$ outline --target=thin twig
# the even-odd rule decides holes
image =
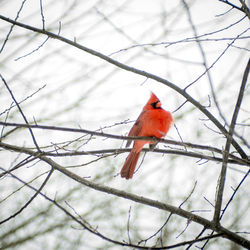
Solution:
[[[250,170],[247,171],[249,172],[247,172],[239,183],[237,187],[235,188],[233,193],[232,195],[225,206],[225,207],[222,212],[220,217],[220,221],[221,220],[229,205],[232,201],[234,198],[234,197],[239,189],[240,187],[246,179],[250,173]]]
[[[0,50],[0,54],[2,52],[8,40],[15,25],[14,22],[12,26],[11,26],[9,31],[6,37]],[[13,20],[17,21],[21,12],[22,9],[26,1],[27,0],[23,0],[21,5],[18,11],[15,19]]]
[[[16,61],[17,61],[32,54],[37,51],[42,47],[43,47],[44,44],[48,41],[50,37],[47,37],[44,42],[37,47],[37,48],[26,54],[15,59],[13,60]]]
[[[41,191],[44,187],[48,181],[52,174],[54,169],[52,168],[47,176],[40,187],[36,191],[34,195],[30,198],[28,202],[24,203],[26,204],[24,205],[16,212],[7,218],[1,221],[0,220],[0,225],[14,218],[19,214],[26,208],[28,207],[28,206],[35,198]],[[8,172],[9,174],[13,176],[11,173],[12,172]],[[7,171],[1,167],[0,168],[5,171]]]
[[[227,123],[226,119],[222,112],[215,93],[214,86],[210,72],[206,56],[205,52],[201,43],[197,37],[198,37],[198,34],[195,26],[193,22],[192,17],[190,12],[189,7],[185,0],[182,0],[183,3],[187,13],[189,22],[194,34],[195,39],[196,37],[196,42],[200,51],[201,56],[203,61],[202,65],[204,66],[205,70],[208,80],[212,95],[215,105],[221,117],[224,121],[226,123]],[[198,81],[196,80],[187,86],[189,87],[194,83]],[[230,47],[228,46],[225,51]],[[235,40],[231,41],[234,42]],[[224,51],[223,52],[224,54]]]
[[[227,0],[218,0],[220,1],[227,4],[233,8],[238,10],[243,11],[241,8],[236,5],[232,3]]]
[[[202,34],[196,37],[187,37],[187,38],[171,42],[166,42],[150,43],[146,43],[133,45],[116,51],[109,55],[110,56],[114,55],[114,54],[129,50],[135,48],[139,47],[158,46],[166,45],[166,47],[169,47],[176,44],[185,43],[195,42],[198,37],[199,39],[199,41],[202,42],[217,41],[234,40],[235,38],[230,37],[214,38],[200,39],[203,37],[214,35],[214,34],[222,32],[228,29],[229,29],[235,25],[236,25],[242,21],[246,17],[241,17],[240,19],[233,23],[221,29],[213,31],[208,33]],[[238,38],[241,39],[247,39],[248,37],[249,36],[245,37]]]
[[[207,67],[205,71],[198,77],[193,81],[186,86],[184,90],[185,90],[191,86],[206,74],[207,74],[207,73],[220,59],[226,52],[236,40],[250,29],[250,28],[245,29],[242,33],[241,33],[236,36],[227,46],[216,59],[209,67]]]
[[[9,174],[9,173],[14,171],[25,165],[30,162],[31,162],[37,158],[38,157],[27,156],[29,157],[27,157],[24,159],[20,161],[20,162],[10,169],[5,171],[0,174],[0,178],[1,178],[6,175]]]
[[[19,111],[21,114],[26,124],[29,125],[28,120],[27,121],[26,117],[23,112],[20,106],[16,100],[14,96],[7,83],[1,74],[0,75],[0,76],[5,86],[10,94],[12,98],[19,110]],[[38,145],[34,135],[31,128],[29,126],[28,130],[29,129],[32,139],[38,151],[40,151],[40,149]]]
[[[28,96],[23,99],[22,101],[18,102],[19,105],[27,100],[32,97],[44,88],[46,87],[46,84],[44,84],[44,85],[34,92]],[[6,109],[2,112],[1,111],[0,116],[7,112],[9,112],[13,107],[14,109],[15,105],[10,105],[10,108]]]

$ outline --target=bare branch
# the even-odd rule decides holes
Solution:
[[[186,86],[184,90],[185,90],[191,86],[195,83],[202,77],[206,74],[207,74],[210,69],[217,63],[226,52],[236,40],[250,29],[250,28],[245,29],[242,33],[241,33],[236,36],[235,39],[232,40],[221,53],[216,59],[209,67],[207,66],[205,66],[206,69],[205,70],[202,74],[193,81]],[[221,112],[221,117],[224,117]],[[217,108],[219,109],[218,106]],[[214,124],[216,125],[215,122]],[[219,128],[218,125],[217,127]],[[221,129],[220,130],[223,132]],[[212,87],[211,88],[212,90]]]
[[[235,188],[233,193],[232,195],[225,206],[225,207],[222,212],[220,216],[220,220],[221,220],[225,212],[229,205],[232,201],[234,198],[236,194],[239,189],[250,173],[250,170],[247,171],[249,172],[247,172],[239,183],[237,187]]]
[[[42,29],[45,30],[45,20],[43,12],[43,5],[42,0],[40,0],[40,10],[42,21]]]
[[[236,92],[243,80],[239,79],[242,66],[247,55],[247,42],[249,30],[246,26],[249,10],[246,0],[231,1],[237,8],[227,3],[214,2],[220,7],[224,7],[224,12],[214,7],[212,16],[206,13],[205,4],[198,10],[205,15],[195,24],[191,11],[197,7],[196,1],[183,0],[167,4],[163,1],[148,3],[153,8],[146,11],[132,7],[140,5],[134,1],[123,1],[108,5],[102,0],[85,3],[80,1],[66,2],[62,7],[60,1],[46,2],[42,0],[32,3],[33,8],[24,11],[26,0],[21,0],[19,4],[12,2],[17,11],[9,17],[7,3],[0,16],[5,33],[0,48],[3,53],[3,71],[0,78],[7,86],[2,85],[10,94],[2,98],[3,106],[0,112],[0,157],[4,158],[0,166],[0,183],[3,188],[3,198],[0,203],[7,208],[14,204],[10,211],[6,210],[1,222],[4,226],[1,236],[0,248],[22,247],[26,243],[34,240],[43,241],[44,246],[66,244],[71,247],[74,243],[96,247],[96,242],[87,240],[97,237],[103,249],[124,246],[132,249],[163,249],[196,248],[205,249],[208,243],[213,246],[237,244],[241,247],[250,248],[247,217],[247,182],[250,172],[250,159],[248,155],[249,113],[247,84],[241,94]],[[122,88],[138,86],[140,95],[145,96],[140,90],[142,83],[145,90],[161,91],[175,119],[176,123],[166,138],[172,140],[149,137],[127,137],[122,131],[131,120],[125,120],[125,116],[136,111],[139,99],[132,105],[137,90],[128,93],[120,111]],[[144,140],[160,144],[160,148],[144,147],[140,163],[147,163],[142,176],[129,181],[124,181],[118,177],[120,164],[131,148],[121,148],[127,140]],[[73,184],[65,188],[43,180],[56,171],[56,181]],[[50,83],[45,93],[31,100],[41,81]],[[55,193],[55,197],[49,197],[39,190],[41,185]],[[40,195],[44,206],[34,207],[32,200]],[[49,220],[40,227],[36,227],[46,213],[47,218],[53,218],[57,221]],[[217,184],[221,197],[214,193],[216,186],[215,173],[221,174]],[[209,83],[204,90],[199,88],[207,75]],[[73,238],[69,240],[64,233],[65,229],[73,231]],[[22,217],[28,206],[33,214]],[[55,238],[53,232],[55,228],[63,237]],[[3,80],[4,72],[9,75],[10,82]],[[31,195],[25,200],[24,192],[27,188]],[[244,102],[235,107],[237,101],[244,96]],[[180,17],[187,10],[186,22]],[[47,237],[54,237],[54,241],[46,242]],[[27,181],[20,176],[33,176]],[[20,92],[26,96],[18,101]],[[21,114],[24,122],[18,123]],[[38,181],[37,189],[32,186]],[[16,86],[11,92],[12,83]],[[215,78],[212,83],[211,73]],[[103,101],[96,100],[101,96]]]
[[[238,10],[243,11],[241,8],[236,5],[232,3],[227,0],[218,0],[220,1],[227,4],[233,8],[234,8]]]
[[[12,92],[7,84],[7,83],[1,74],[0,75],[0,76],[3,82],[10,94],[12,98],[19,110],[19,111],[21,114],[26,124],[29,125],[28,121],[25,116],[20,106],[16,100]],[[34,135],[31,128],[29,128],[30,133],[33,141],[38,151],[40,151],[40,149],[37,143]]]
[[[241,18],[235,22],[221,29],[213,31],[209,33],[202,34],[195,37],[189,37],[179,40],[175,41],[152,43],[146,43],[133,45],[129,47],[121,49],[118,51],[116,51],[109,55],[110,56],[111,56],[117,53],[129,50],[134,48],[141,47],[156,46],[160,46],[165,45],[166,48],[176,44],[185,43],[189,43],[196,42],[197,38],[201,42],[221,41],[230,40],[228,41],[236,39],[234,38],[236,37],[232,37],[212,38],[203,38],[202,40],[202,37],[210,36],[221,32],[226,30],[238,24],[243,20],[246,18],[244,17]],[[246,39],[250,37],[248,36],[244,36],[246,37],[240,37],[237,39]]]
[[[19,26],[26,29],[43,34],[71,45],[90,54],[106,61],[116,66],[125,70],[148,78],[159,82],[169,87],[174,90],[195,106],[217,126],[226,137],[228,132],[220,122],[204,107],[184,90],[179,87],[171,82],[163,78],[153,74],[127,65],[111,58],[95,50],[88,48],[56,34],[28,25],[15,21],[0,15],[0,19],[1,19]],[[247,159],[247,155],[239,144],[232,138],[232,144],[241,156],[243,159]]]
[[[15,25],[16,24],[13,24],[10,29],[6,37],[0,50],[0,54],[2,52],[8,40]],[[15,20],[16,21],[17,21],[21,12],[26,1],[27,0],[23,0],[18,12],[17,13]]]
[[[249,20],[250,18],[250,12],[248,7],[244,1],[243,0],[239,0],[241,4],[242,5],[241,10],[243,10],[243,11],[247,16]]]
[[[28,96],[23,99],[22,101],[18,102],[19,105],[27,100],[32,97],[44,88],[46,87],[46,84],[44,85],[38,89]],[[6,113],[7,112],[8,112],[17,105],[12,104],[14,105],[9,106],[11,107],[7,109],[0,113],[0,116]]]
[[[49,39],[49,37],[47,37],[42,44],[40,44],[37,48],[26,54],[15,59],[15,61],[17,61],[32,54],[37,51],[42,47],[43,47],[43,46]]]
[[[250,20],[250,14],[249,9],[243,0],[239,0],[240,4],[241,2],[242,7],[239,7],[236,5],[227,0],[218,0],[220,1],[227,4],[233,8],[238,10],[246,14],[246,15]]]
[[[250,241],[245,239],[233,232],[217,224],[202,217],[177,207],[164,203],[154,200],[150,199],[113,188],[92,182],[68,170],[49,158],[38,153],[28,149],[22,148],[21,151],[22,152],[29,155],[36,156],[40,159],[45,162],[49,165],[55,170],[60,172],[79,183],[92,189],[120,197],[126,199],[146,205],[151,207],[156,208],[173,213],[189,220],[195,222],[204,226],[205,227],[213,230],[220,234],[223,234],[225,238],[227,238],[242,246],[246,247],[250,247]]]
[[[189,8],[185,0],[182,0],[183,3],[187,13],[189,22],[194,34],[195,39],[196,37],[196,42],[200,51],[203,61],[203,65],[205,69],[204,73],[206,73],[211,91],[214,102],[221,117],[224,121],[225,122],[227,123],[226,119],[222,112],[215,93],[214,86],[210,72],[211,67],[208,66],[208,64],[205,52],[201,43],[197,37],[198,37],[198,34],[195,26],[193,22]],[[198,78],[196,80],[189,84],[187,88],[189,87],[196,82]],[[221,55],[223,55],[225,52],[230,46],[228,45]],[[232,46],[232,43],[237,39],[234,39],[231,44]],[[221,56],[217,57],[220,58],[221,58]],[[211,64],[214,65],[214,64],[215,63]]]
[[[156,247],[140,246],[129,243],[129,244],[115,240],[112,239],[107,237],[99,232],[94,228],[79,215],[72,206],[69,205],[69,203],[65,203],[80,217],[81,220],[78,219],[61,205],[55,200],[53,200],[46,195],[41,192],[41,190],[38,190],[29,184],[25,182],[16,176],[12,174],[11,175],[11,176],[19,181],[24,184],[28,186],[28,187],[36,192],[36,194],[39,194],[47,200],[53,204],[62,211],[69,217],[84,228],[85,229],[91,233],[109,242],[111,242],[117,245],[133,247],[139,249],[152,249],[156,250],[167,249],[171,249],[175,248],[189,244],[202,241],[209,239],[218,237],[223,236],[223,233],[219,233],[211,236],[206,236],[198,239],[187,241],[181,242],[173,245],[160,247],[160,248]]]
[[[151,141],[159,143],[165,143],[169,144],[174,145],[193,148],[215,152],[221,154],[223,153],[223,151],[215,147],[208,146],[195,144],[186,142],[181,142],[170,140],[164,139],[160,139],[149,137],[124,136],[111,134],[107,133],[94,131],[83,129],[70,128],[64,127],[60,127],[41,125],[31,125],[16,123],[8,123],[0,121],[0,125],[7,126],[11,126],[27,128],[32,128],[53,130],[78,133],[83,133],[109,138],[123,140],[144,140]],[[131,149],[104,149],[106,150],[100,149],[102,150],[86,151],[76,151],[76,150],[69,152],[62,152],[64,153],[56,152],[57,153],[49,152],[40,152],[44,155],[58,157],[63,156],[92,155],[108,153],[116,154],[124,152],[127,152]],[[217,157],[191,152],[179,150],[170,150],[154,149],[154,152],[163,153],[167,153],[181,155],[189,156],[201,159],[205,159],[209,160],[222,162],[222,159]],[[228,161],[233,164],[237,164],[241,165],[250,166],[250,163],[248,159],[242,159],[237,157],[230,153],[229,156],[232,159]],[[8,147],[7,144],[1,143],[1,147]],[[152,150],[144,149],[143,148],[144,153]]]
[[[223,155],[223,160],[218,190],[216,200],[214,216],[214,219],[213,219],[216,224],[219,224],[220,219],[220,215],[222,203],[223,194],[226,177],[227,165],[229,152],[233,134],[237,118],[239,112],[245,89],[250,68],[250,59],[249,59],[246,67],[244,73],[237,102],[235,108],[232,118],[232,120],[229,129],[229,135],[228,133],[225,149]]]
[[[28,206],[36,197],[42,190],[48,181],[52,174],[54,169],[52,168],[51,170],[45,179],[42,184],[39,188],[40,189],[37,189],[34,195],[30,198],[26,204],[22,206],[19,210],[7,218],[1,221],[0,220],[0,225],[14,218],[19,214],[26,208],[28,207]],[[7,172],[12,175],[11,172],[7,171],[5,172]],[[4,171],[6,170],[0,167],[0,169],[4,170]]]

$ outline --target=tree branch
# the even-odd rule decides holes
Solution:
[[[52,38],[59,40],[77,48],[99,58],[108,62],[122,69],[148,78],[159,82],[171,88],[181,95],[185,98],[196,107],[215,124],[224,135],[227,136],[228,132],[224,127],[208,110],[192,97],[184,90],[178,87],[178,86],[167,80],[151,73],[129,66],[111,58],[99,52],[79,44],[74,41],[72,41],[61,36],[48,31],[18,22],[8,18],[0,14],[0,19],[26,29],[39,33],[44,34]],[[238,143],[232,138],[232,144],[241,156],[243,159],[247,159],[247,155]]]
[[[250,241],[223,227],[214,223],[214,221],[210,221],[202,217],[177,207],[164,203],[154,200],[133,194],[113,188],[92,182],[73,173],[49,158],[43,155],[39,152],[35,152],[29,149],[22,147],[18,147],[16,146],[12,148],[13,151],[20,152],[37,157],[51,166],[53,169],[58,171],[81,184],[98,191],[113,195],[136,202],[155,208],[156,208],[173,213],[187,219],[187,220],[195,222],[207,228],[215,231],[220,234],[221,233],[226,238],[242,246],[250,248]]]
[[[109,238],[98,231],[90,225],[90,224],[83,220],[79,214],[77,214],[80,218],[81,220],[78,219],[55,200],[53,200],[46,195],[42,193],[40,189],[37,190],[37,189],[30,185],[11,173],[10,175],[25,185],[26,185],[31,189],[37,194],[39,194],[47,200],[53,204],[62,211],[68,216],[85,229],[91,233],[107,241],[117,245],[132,247],[138,249],[152,249],[156,250],[167,249],[171,249],[190,244],[197,242],[200,242],[208,239],[215,238],[223,236],[223,233],[221,233],[215,234],[211,236],[207,236],[197,239],[186,241],[185,241],[172,245],[160,247],[155,247],[141,246],[130,243],[127,243],[116,240]],[[3,248],[10,247],[10,245],[6,246],[5,244]],[[70,206],[74,211],[76,214],[76,211]],[[68,202],[67,205],[69,205]]]
[[[37,124],[33,125],[29,124],[13,123],[1,122],[0,120],[0,125],[21,128],[43,129],[60,131],[78,133],[83,133],[109,138],[121,140],[144,140],[151,141],[159,143],[164,143],[172,145],[192,148],[204,150],[221,154],[223,153],[221,149],[214,147],[202,145],[195,144],[187,142],[182,142],[165,139],[160,139],[148,137],[124,136],[101,132],[83,129],[63,127],[43,125],[39,125]],[[131,149],[108,149],[106,150],[84,151],[78,151],[59,153],[60,152],[55,153],[51,152],[42,152],[44,155],[57,157],[60,156],[67,156],[92,154],[111,153],[116,153],[127,152]],[[220,163],[223,159],[216,157],[212,156],[208,156],[196,153],[190,152],[185,152],[178,150],[169,150],[155,149],[154,152],[165,153],[169,153],[189,156],[197,158],[219,161]],[[247,159],[242,159],[237,157],[232,154],[229,154],[230,159],[231,157],[230,163],[248,166],[250,166],[250,161]],[[144,149],[144,151],[149,151],[151,150]]]
[[[226,177],[226,173],[229,154],[231,142],[232,142],[232,138],[237,118],[240,108],[244,94],[245,88],[247,81],[248,76],[250,67],[250,59],[249,59],[246,67],[244,73],[237,102],[235,108],[232,118],[232,120],[229,129],[229,135],[228,133],[225,149],[223,155],[223,160],[218,190],[217,194],[215,208],[214,217],[213,219],[216,224],[219,224],[220,219],[220,215],[222,203],[223,194]]]
[[[241,9],[246,15],[248,18],[249,20],[250,18],[250,14],[249,9],[246,4],[243,0],[239,0],[242,6]]]
[[[41,191],[44,187],[48,181],[52,174],[54,169],[52,168],[49,173],[45,179],[42,184],[36,192],[28,201],[28,202],[24,203],[26,204],[24,205],[16,212],[7,218],[1,221],[0,220],[0,225],[14,218],[19,214],[26,208],[28,207],[28,206],[36,197]],[[6,170],[0,167],[0,169],[4,170],[4,171]],[[11,174],[10,171],[9,174]]]
[[[8,40],[15,25],[14,23],[10,28],[10,29],[6,37],[0,50],[0,55],[3,50]],[[21,12],[26,1],[27,0],[23,0],[19,9],[15,18],[15,21],[17,21],[17,19],[18,19]]]
[[[28,121],[21,108],[19,104],[16,100],[14,96],[7,83],[1,74],[0,75],[0,76],[4,84],[11,96],[13,100],[18,108],[18,109],[22,116],[26,124],[29,125]],[[40,149],[38,145],[34,135],[31,128],[29,126],[29,130],[33,141],[38,151],[40,151]]]

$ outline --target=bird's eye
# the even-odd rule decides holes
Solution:
[[[151,104],[154,109],[161,109],[161,102],[159,101],[157,101]]]

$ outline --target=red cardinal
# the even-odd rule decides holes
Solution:
[[[143,109],[137,120],[129,132],[128,136],[144,136],[160,138],[164,137],[170,128],[173,119],[170,113],[162,108],[160,101],[154,93],[151,93],[151,97]],[[135,140],[133,147],[126,160],[122,168],[120,173],[122,178],[128,179],[132,178],[134,173],[137,162],[139,158],[140,153],[143,147],[147,143],[154,143],[149,141]],[[131,141],[127,141],[126,148],[131,144]]]

